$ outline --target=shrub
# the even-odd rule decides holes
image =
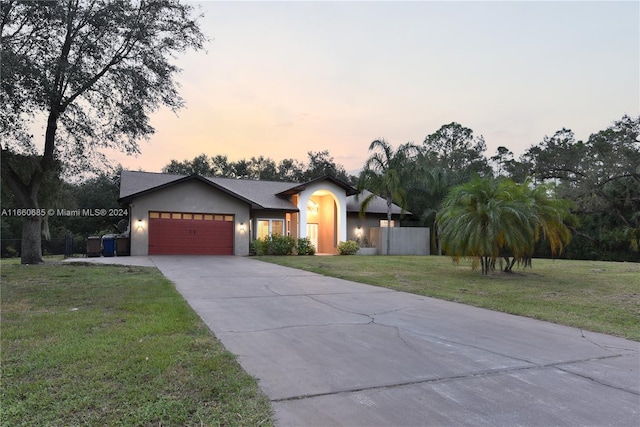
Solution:
[[[316,251],[316,249],[311,242],[310,238],[304,237],[306,238],[302,238],[298,239],[297,246],[297,254],[300,255],[314,255]]]
[[[344,241],[339,243],[338,246],[338,250],[341,256],[342,255],[353,255],[358,251],[359,247],[359,246],[358,242],[351,240],[347,240],[349,241]]]
[[[254,256],[257,255],[258,246],[260,245],[260,241],[258,240],[253,240],[250,242],[249,249],[249,254],[250,256]]]
[[[367,236],[362,236],[364,237],[358,238],[357,237],[356,241],[359,245],[360,248],[366,247],[364,248],[374,247],[374,246],[369,240]]]
[[[12,246],[10,245],[9,244],[6,248],[7,257],[12,258],[20,256],[19,252]]]
[[[255,241],[255,249],[256,255],[291,255],[296,244],[295,239],[289,236],[283,236],[276,234],[265,237],[263,240],[259,239]]]

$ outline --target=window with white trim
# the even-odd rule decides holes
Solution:
[[[257,239],[263,239],[268,236],[273,234],[284,235],[284,219],[258,219],[257,224]]]

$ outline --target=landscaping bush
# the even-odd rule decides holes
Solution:
[[[250,242],[249,249],[249,254],[250,256],[254,256],[257,255],[258,249],[259,244],[260,246],[260,241],[258,240],[253,240]]]
[[[313,245],[310,239],[305,237],[306,238],[302,238],[298,239],[297,246],[296,250],[298,255],[314,255],[316,251],[316,249]]]
[[[256,255],[291,255],[296,244],[295,239],[289,236],[283,236],[276,234],[266,237],[263,239],[259,239],[255,241],[255,249]]]
[[[364,248],[375,247],[369,240],[367,236],[363,236],[356,239],[356,241],[359,245],[360,248]]]
[[[338,250],[341,256],[342,255],[353,255],[357,252],[360,247],[357,241],[349,240],[348,241],[344,241],[339,243],[338,246]]]

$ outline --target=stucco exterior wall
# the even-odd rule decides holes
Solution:
[[[299,215],[296,211],[296,213],[291,213],[287,215],[290,220],[289,227],[288,227],[290,234],[293,238],[298,238],[300,234],[299,221]],[[293,205],[297,206],[298,202],[298,195],[296,194],[291,197],[291,201]]]
[[[315,196],[313,197],[320,200],[320,205],[319,214],[322,219],[320,224],[317,249],[319,253],[337,253],[336,228],[336,205],[334,199],[328,195],[319,197]]]
[[[149,211],[203,213],[212,213],[230,215],[234,215],[234,255],[249,255],[250,235],[249,231],[250,211],[249,205],[221,191],[202,182],[194,180],[174,185],[136,198],[130,205],[131,235],[131,255],[148,255],[148,237]],[[241,232],[241,224],[244,224],[245,230]]]
[[[365,218],[361,218],[358,213],[349,213],[347,217],[347,224],[348,240],[358,240],[358,227],[360,227],[360,237],[359,241],[362,242],[365,237],[373,247],[376,243],[375,238],[372,238],[371,234],[371,230],[380,227],[380,220],[387,219],[386,214],[367,214]],[[399,220],[395,216],[393,217],[394,223],[394,227],[399,227]]]

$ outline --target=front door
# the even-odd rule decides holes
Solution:
[[[316,250],[316,252],[319,252],[318,243],[318,224],[316,223],[310,223],[312,224],[307,224],[307,236]]]

